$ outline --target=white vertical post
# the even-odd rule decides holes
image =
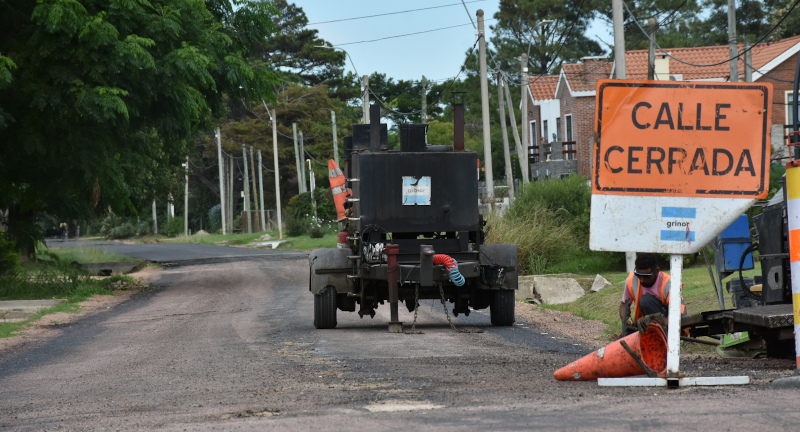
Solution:
[[[790,262],[791,286],[793,305],[793,318],[795,340],[796,360],[796,370],[800,370],[800,253],[797,252],[800,247],[800,168],[793,165],[793,162],[788,162],[786,172],[787,212]],[[795,150],[790,147],[790,152]]]
[[[476,12],[478,19],[479,52],[480,86],[482,106],[482,121],[484,152],[484,174],[486,189],[485,199],[494,207],[494,183],[493,179],[491,145],[489,104],[488,87],[488,78],[486,60],[486,42],[484,26],[484,11],[480,9]]]
[[[243,179],[244,201],[244,205],[242,217],[242,233],[251,233],[252,231],[249,214],[250,210],[250,201],[249,178],[247,154],[245,145],[243,143],[242,147],[244,171]],[[245,230],[245,223],[247,227]]]
[[[265,214],[264,203],[263,180],[262,157],[260,148],[257,152],[258,166],[259,197],[261,230],[262,232],[266,232]]]
[[[277,221],[279,233],[279,239],[282,239],[282,226],[280,185],[279,164],[278,153],[277,132],[276,119],[277,112],[272,117],[273,150],[274,170],[275,193],[276,197],[276,207]]]
[[[670,260],[670,274],[671,278],[670,297],[668,308],[668,331],[667,340],[668,344],[667,367],[667,374],[674,377],[679,371],[680,336],[681,324],[681,306],[682,284],[682,272],[683,256],[680,254],[672,254]]]
[[[623,0],[612,0],[612,12],[614,36],[615,79],[626,79],[626,61],[625,57],[626,53],[625,48],[624,27]]]
[[[220,209],[221,216],[222,234],[226,234],[226,216],[225,218],[226,209],[224,179],[224,172],[222,155],[221,146],[221,134],[220,129],[218,126],[216,129],[216,136],[218,148],[218,157],[219,179],[220,200],[221,204]]]
[[[334,110],[331,110],[332,131],[333,153],[334,159],[338,167],[339,163],[338,147],[337,136],[336,115]]]
[[[156,205],[156,201],[154,198],[152,206],[153,223],[153,226],[154,234],[158,234],[157,210]]]
[[[184,235],[187,236],[189,235],[188,226],[188,216],[189,194],[188,172],[189,166],[189,158],[187,155],[187,161],[184,166],[186,170],[185,173],[185,186],[184,209]]]

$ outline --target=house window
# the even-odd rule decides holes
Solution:
[[[565,118],[565,129],[566,141],[570,142],[574,141],[573,137],[572,122],[572,115],[566,115]]]
[[[529,122],[530,126],[529,133],[530,133],[529,138],[529,146],[534,146],[538,147],[539,141],[537,133],[536,121],[531,121]]]
[[[544,142],[549,142],[548,129],[548,121],[543,119],[542,124],[543,136]]]
[[[785,96],[785,103],[786,107],[785,110],[786,116],[785,118],[786,120],[785,125],[793,125],[792,115],[793,109],[793,100],[794,92],[790,90],[791,91],[786,91]]]
[[[556,131],[554,135],[554,141],[562,141],[561,128],[561,119],[562,118],[558,117],[554,120],[556,120]]]

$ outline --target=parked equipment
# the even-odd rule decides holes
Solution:
[[[732,276],[725,284],[733,308],[699,313],[682,318],[682,328],[688,328],[693,337],[728,335],[719,349],[721,353],[727,347],[754,354],[764,351],[768,357],[795,358],[788,232],[785,189],[781,189],[763,208],[763,212],[752,219],[755,232],[751,239],[746,215],[724,231],[714,243],[717,271],[720,284],[728,276]],[[742,277],[742,270],[753,269],[753,252],[758,250],[762,273],[752,278]]]
[[[508,326],[514,323],[514,295],[518,285],[517,246],[512,244],[484,244],[486,222],[479,212],[478,181],[476,170],[478,160],[476,152],[463,150],[463,105],[455,105],[455,145],[428,145],[426,141],[427,124],[400,125],[401,150],[388,150],[386,124],[379,123],[380,107],[373,104],[370,109],[371,124],[353,124],[352,139],[345,140],[344,191],[344,228],[339,237],[339,248],[314,249],[310,255],[310,290],[314,297],[314,326],[319,329],[335,328],[337,324],[337,310],[373,317],[379,305],[389,303],[391,309],[390,332],[402,332],[402,325],[398,316],[398,305],[403,302],[409,311],[415,311],[421,299],[439,299],[453,304],[452,313],[469,315],[471,309],[489,308],[492,325]]]

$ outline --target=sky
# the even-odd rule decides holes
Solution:
[[[476,10],[483,9],[487,39],[491,39],[491,26],[495,24],[494,15],[499,9],[499,0],[455,0],[405,0],[401,2],[381,0],[296,0],[295,4],[303,9],[309,21],[308,27],[317,29],[321,38],[345,50],[350,57],[346,66],[346,70],[354,70],[360,75],[369,75],[376,71],[396,80],[420,80],[423,75],[430,81],[442,82],[458,75],[468,52],[476,41],[475,29],[470,19],[477,25]],[[353,18],[390,13],[390,15],[358,19]],[[419,32],[423,33],[400,37],[395,37]],[[404,13],[397,12],[426,9]]]

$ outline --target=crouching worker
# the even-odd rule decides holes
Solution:
[[[645,316],[658,313],[668,316],[668,309],[670,294],[670,276],[659,269],[657,255],[652,253],[642,253],[637,256],[635,263],[635,271],[630,273],[626,281],[622,301],[619,308],[619,312],[622,325],[621,338],[636,331],[638,320]],[[681,316],[686,315],[686,308],[683,298],[681,298]],[[633,304],[634,310],[634,317],[633,322],[629,321]]]

